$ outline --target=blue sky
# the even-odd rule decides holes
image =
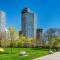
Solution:
[[[50,28],[54,28],[52,27],[56,28],[60,28],[60,1],[58,0],[0,0],[0,10],[2,10],[6,12],[6,26],[8,29],[11,25],[12,26],[17,30],[19,30],[17,31],[21,30],[21,10],[25,7],[29,7],[35,14],[36,12],[37,17],[37,21],[36,25],[37,23],[37,28],[41,28],[41,27],[46,30],[46,29]]]

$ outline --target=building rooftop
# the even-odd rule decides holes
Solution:
[[[42,28],[38,28],[37,31],[43,31],[43,29]]]
[[[31,12],[29,8],[23,8],[22,13],[30,13]]]

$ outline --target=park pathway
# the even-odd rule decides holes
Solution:
[[[60,60],[60,52],[55,52],[57,53],[47,55],[45,56],[34,59],[32,60]]]

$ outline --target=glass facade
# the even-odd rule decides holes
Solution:
[[[6,17],[5,19],[5,13],[2,11],[0,11],[0,32],[4,32],[5,30],[5,21]]]
[[[30,12],[27,12],[27,11],[23,13],[22,14],[22,34],[27,37],[30,38],[35,38],[36,36],[36,27],[35,18],[35,14]],[[22,10],[24,11],[26,10]],[[28,10],[28,9],[27,8],[27,10]]]
[[[5,19],[6,21],[6,16],[5,12],[1,11],[0,12],[0,40],[5,40],[6,35],[5,32],[5,26],[6,24]]]

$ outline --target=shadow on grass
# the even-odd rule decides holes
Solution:
[[[15,52],[10,53],[12,52],[0,52],[0,54],[15,54]]]
[[[10,53],[4,52],[0,52],[0,54],[8,54]]]
[[[49,51],[49,49],[45,48],[30,48],[33,50],[38,50]]]

